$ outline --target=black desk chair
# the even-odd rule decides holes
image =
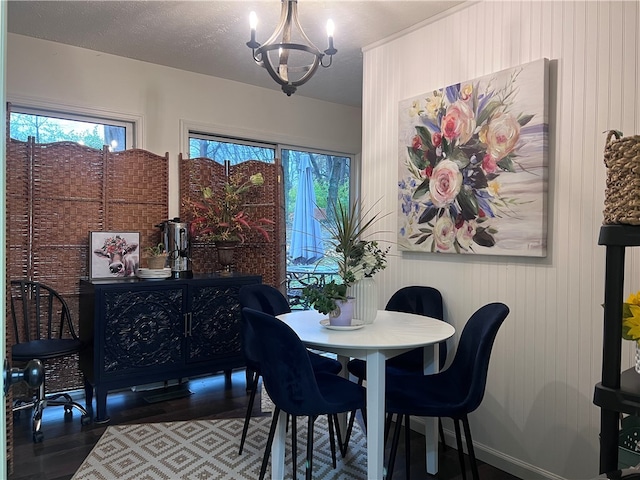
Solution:
[[[453,419],[455,429],[457,446],[463,479],[466,479],[464,454],[461,437],[460,421],[463,425],[474,480],[479,480],[478,471],[468,418],[468,414],[477,409],[483,399],[492,347],[499,329],[509,312],[509,308],[501,303],[492,303],[479,308],[467,322],[462,332],[454,358],[450,366],[442,372],[430,375],[387,375],[386,408],[389,415],[397,414],[396,423],[387,471],[389,480],[392,476],[402,420],[405,419],[405,432],[406,478],[409,479],[410,451],[410,416],[435,417],[448,417]]]
[[[279,415],[281,409],[292,417],[292,437],[293,477],[296,478],[296,425],[293,419],[300,416],[308,416],[306,475],[307,480],[312,480],[313,440],[314,422],[318,415],[329,415],[329,432],[332,450],[335,450],[332,424],[335,424],[339,441],[340,435],[336,414],[364,408],[365,402],[365,391],[363,387],[335,374],[314,371],[307,350],[294,331],[287,325],[274,317],[255,310],[244,308],[242,320],[245,339],[249,339],[256,347],[256,354],[259,361],[265,389],[274,403],[275,407],[259,478],[264,478]]]
[[[52,288],[39,282],[23,280],[13,280],[11,284],[11,313],[16,343],[11,347],[11,357],[13,362],[24,364],[33,359],[38,359],[46,366],[47,361],[73,355],[81,350],[82,344],[75,332],[67,304],[63,297]],[[18,414],[21,410],[33,408],[33,441],[39,444],[44,438],[41,428],[43,409],[47,406],[63,406],[65,410],[65,418],[71,418],[74,407],[81,412],[81,425],[88,425],[92,420],[86,409],[76,402],[66,393],[59,393],[45,397],[45,384],[44,379],[31,400],[17,400],[12,410]]]
[[[444,320],[443,296],[437,289],[427,286],[407,286],[401,288],[393,294],[387,303],[385,310],[416,314]],[[424,368],[424,347],[420,347],[387,360],[386,365],[386,374],[423,374]],[[360,385],[366,379],[366,361],[354,359],[347,363],[348,371],[357,378]],[[439,367],[443,367],[447,358],[447,345],[444,341],[439,343]],[[438,424],[441,443],[446,447],[442,425],[439,420]],[[354,415],[351,415],[347,433],[348,440],[352,429]]]
[[[239,301],[242,308],[248,308],[275,316],[291,311],[286,297],[277,289],[267,284],[254,284],[241,287],[239,294]],[[242,454],[258,384],[261,373],[260,366],[255,354],[256,346],[251,345],[244,336],[241,343],[243,353],[247,364],[247,368],[253,372],[252,386],[244,423],[239,453]],[[336,374],[341,371],[342,365],[336,360],[308,351],[309,356],[314,372],[323,372]]]

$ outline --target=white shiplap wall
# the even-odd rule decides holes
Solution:
[[[640,133],[640,73],[640,6],[639,2],[489,1],[474,3],[406,33],[365,49],[362,169],[363,199],[382,199],[381,210],[396,211],[398,101],[438,88],[543,58],[550,58],[549,120],[550,140],[548,215],[548,256],[543,259],[425,254],[394,251],[388,268],[378,276],[381,301],[402,285],[427,284],[440,288],[446,301],[446,315],[459,331],[473,311],[489,301],[502,301],[511,307],[511,313],[500,331],[493,352],[484,404],[470,418],[479,457],[526,478],[592,478],[598,475],[599,409],[592,404],[594,386],[601,374],[604,249],[596,244],[602,217],[606,171],[602,159],[606,129],[620,129],[627,135]],[[640,290],[640,258],[634,248],[628,251],[626,292]],[[382,220],[381,228],[392,243],[395,239],[396,219],[394,214]],[[624,342],[624,367],[630,365],[630,342]]]

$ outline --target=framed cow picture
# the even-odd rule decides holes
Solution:
[[[140,236],[139,232],[112,232],[100,231],[98,232],[90,232],[90,242],[89,265],[90,279],[118,279],[130,277],[135,277],[139,264],[139,254]]]

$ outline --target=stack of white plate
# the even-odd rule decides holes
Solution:
[[[172,272],[171,268],[157,269],[139,268],[136,273],[137,277],[143,279],[164,279],[170,277]]]

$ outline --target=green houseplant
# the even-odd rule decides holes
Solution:
[[[333,208],[334,216],[329,218],[325,226],[330,235],[330,241],[333,248],[327,254],[335,257],[338,267],[338,275],[342,283],[333,280],[321,286],[313,285],[305,287],[302,292],[302,297],[319,312],[330,315],[338,308],[338,302],[347,300],[348,287],[366,276],[371,276],[386,267],[386,258],[389,248],[382,250],[376,241],[366,240],[365,235],[379,217],[379,213],[371,214],[371,208],[365,212],[367,219],[365,220],[357,214],[357,201],[349,208],[338,201]]]
[[[275,223],[271,220],[265,218],[253,219],[244,209],[248,194],[256,187],[260,187],[265,183],[261,172],[248,177],[238,174],[233,174],[218,181],[211,186],[201,187],[201,198],[194,200],[187,198],[183,199],[183,203],[191,213],[190,232],[193,238],[197,238],[206,242],[218,242],[222,241],[243,243],[248,232],[254,228],[269,242],[269,236],[264,226]]]
[[[166,251],[163,243],[158,243],[157,245],[146,247],[144,250],[144,257],[146,258],[148,267],[151,269],[160,269],[164,268],[166,264],[166,260],[168,255]]]

